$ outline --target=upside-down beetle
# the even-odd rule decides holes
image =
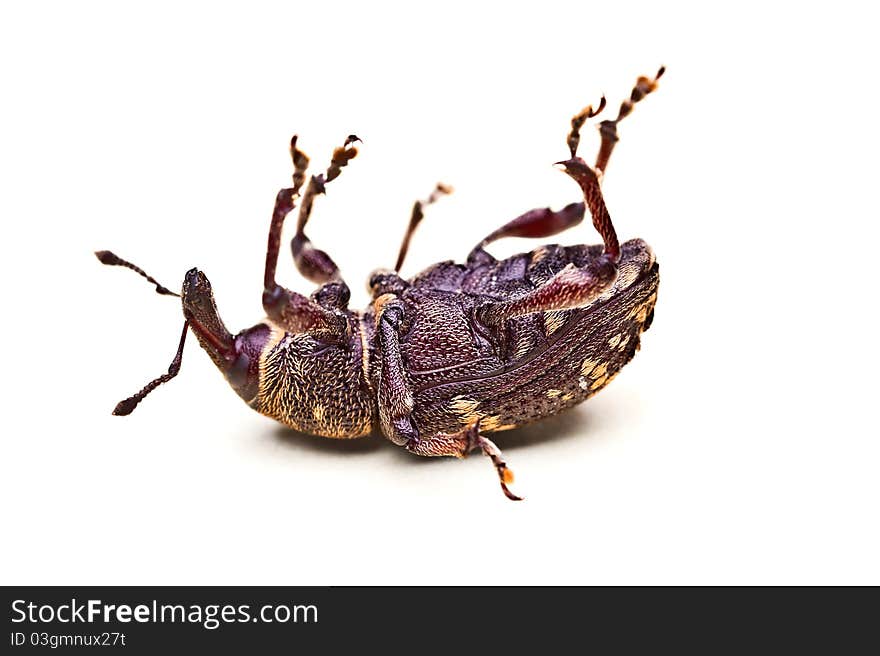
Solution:
[[[187,271],[180,295],[168,289],[137,267],[106,250],[95,253],[103,264],[129,267],[156,285],[156,292],[181,297],[185,320],[178,350],[167,372],[115,407],[114,415],[128,415],[150,391],[178,374],[187,332],[191,331],[238,394],[255,410],[303,432],[334,438],[354,438],[368,435],[376,425],[389,440],[417,455],[462,457],[478,448],[494,463],[505,495],[519,500],[508,488],[513,476],[487,433],[507,430],[563,411],[600,391],[632,358],[653,319],[659,278],[658,267],[651,248],[639,238],[619,244],[599,186],[617,137],[617,123],[631,112],[635,103],[655,89],[663,68],[652,78],[640,77],[615,119],[600,122],[601,145],[593,168],[577,155],[582,125],[605,108],[604,96],[595,111],[590,105],[573,117],[567,141],[571,158],[557,164],[580,186],[584,200],[555,211],[547,208],[528,211],[489,234],[470,252],[465,263],[439,262],[409,280],[398,275],[425,206],[451,190],[440,184],[427,200],[416,202],[393,270],[376,271],[368,281],[373,301],[363,313],[348,309],[349,290],[328,253],[314,247],[304,233],[315,199],[356,155],[358,138],[351,134],[334,152],[327,172],[306,178],[309,160],[292,138],[290,146],[294,169],[292,186],[278,192],[269,230],[262,302],[267,318],[233,336],[219,317],[209,281],[198,268]],[[548,245],[498,261],[484,249],[503,237],[549,237],[580,223],[588,209],[603,245]],[[299,200],[299,214],[291,251],[299,273],[320,287],[308,298],[277,284],[275,276],[283,223]]]

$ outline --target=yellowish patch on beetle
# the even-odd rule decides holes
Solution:
[[[617,334],[615,335],[609,339],[608,344],[611,348],[615,348],[621,340],[622,336],[621,334]]]
[[[608,379],[608,375],[604,375],[593,382],[590,386],[590,390],[595,390],[603,386],[607,383]]]
[[[580,371],[583,376],[589,376],[591,372],[597,363],[589,359],[585,359],[581,365]]]
[[[594,368],[589,375],[591,379],[597,379],[605,376],[608,367],[608,363],[606,362]]]
[[[313,407],[312,413],[315,420],[319,424],[323,423],[324,419],[325,409],[323,405],[317,404]]]
[[[552,310],[543,312],[543,317],[545,332],[546,336],[550,336],[563,326],[566,321],[566,311],[558,310]]]
[[[634,306],[627,316],[627,319],[634,319],[638,323],[644,323],[648,315],[655,306],[657,298],[657,294],[655,291],[644,303]]]
[[[459,415],[475,415],[479,405],[479,401],[460,395],[453,398],[450,402],[450,408],[453,413]],[[462,423],[469,423],[477,417],[473,417],[469,420]]]
[[[574,397],[574,393],[569,392],[569,393],[564,394],[561,398],[562,401],[565,402],[572,400]]]
[[[550,389],[546,391],[546,396],[549,398],[556,398],[563,394],[562,390],[556,389]]]
[[[500,415],[487,415],[479,410],[479,401],[460,395],[453,398],[450,402],[449,407],[452,413],[457,414],[459,423],[465,425],[469,425],[480,419],[480,431],[493,432],[499,430],[506,430],[516,426],[502,424],[502,420]]]
[[[496,433],[497,432],[509,430],[517,428],[517,424],[503,424],[494,429]]]
[[[500,415],[483,416],[480,423],[480,430],[489,432],[492,431],[496,431],[501,424],[501,420]]]
[[[532,336],[523,333],[518,340],[515,349],[514,358],[517,359],[524,357],[534,346],[534,342]]]
[[[450,408],[453,413],[457,415],[460,423],[464,425],[470,425],[478,419],[482,418],[483,414],[478,411],[479,401],[460,395],[453,398],[450,403]]]
[[[383,308],[388,302],[396,298],[396,295],[391,293],[387,293],[380,296],[373,301],[375,324],[378,327]]]
[[[620,343],[617,348],[622,351],[626,346],[630,340],[630,336],[628,334]]]

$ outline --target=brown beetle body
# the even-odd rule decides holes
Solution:
[[[408,364],[408,381],[414,392],[414,421],[426,432],[455,432],[481,418],[481,432],[508,430],[550,416],[582,401],[602,389],[634,355],[642,332],[651,325],[659,277],[653,255],[646,243],[636,240],[623,245],[622,271],[609,291],[584,309],[558,310],[512,320],[506,330],[510,343],[504,345],[502,337],[477,339],[468,322],[468,309],[477,306],[479,297],[459,291],[439,290],[430,283],[432,270],[450,268],[450,263],[439,264],[415,279],[414,291],[403,296],[418,318],[407,330],[404,355]],[[325,345],[307,334],[290,333],[273,326],[260,354],[258,395],[246,400],[254,409],[299,431],[331,438],[355,438],[370,435],[378,415],[373,390],[378,386],[379,352],[371,324],[375,322],[375,307],[364,314],[351,313],[352,338],[347,346]],[[551,271],[548,260],[564,264],[602,248],[545,246],[530,253],[514,256],[491,269],[506,268],[519,259],[529,259],[528,274],[520,281],[524,287],[541,285]],[[475,273],[462,265],[452,265],[460,276]]]
[[[349,291],[331,257],[313,246],[304,232],[314,200],[357,154],[353,135],[334,154],[327,173],[311,177],[301,196],[309,159],[291,142],[294,166],[293,187],[279,191],[270,225],[263,296],[267,319],[233,337],[220,319],[208,280],[197,268],[187,272],[180,295],[186,321],[177,354],[168,372],[117,406],[113,414],[129,414],[148,393],[178,373],[186,333],[190,329],[239,395],[254,409],[300,431],[333,438],[360,438],[378,427],[389,440],[418,455],[463,456],[477,447],[493,460],[506,496],[517,499],[506,486],[513,478],[497,447],[483,434],[511,429],[558,413],[596,394],[631,360],[653,318],[659,280],[658,266],[649,246],[636,238],[620,246],[599,186],[616,139],[616,127],[638,101],[655,89],[663,68],[653,79],[641,78],[615,120],[600,123],[602,145],[593,169],[576,155],[582,124],[604,108],[605,98],[595,112],[590,106],[574,117],[568,142],[572,158],[560,163],[581,189],[584,200],[559,210],[530,210],[491,233],[472,250],[465,263],[439,262],[408,281],[398,275],[412,234],[423,216],[423,207],[450,190],[441,184],[426,202],[417,202],[394,271],[377,271],[369,281],[374,301],[364,313],[348,309]],[[498,261],[484,247],[503,237],[547,237],[579,224],[588,210],[604,244],[593,246],[548,245]],[[299,272],[320,285],[309,299],[275,283],[282,226],[298,200],[300,208],[292,251]],[[103,263],[130,267],[155,284],[159,293],[173,294],[135,266],[104,250],[96,254]]]
[[[414,298],[404,297],[416,318],[401,341],[414,401],[413,419],[420,431],[452,433],[480,419],[480,431],[489,432],[507,430],[551,416],[580,402],[602,389],[634,355],[641,331],[650,325],[659,277],[654,257],[645,243],[638,240],[625,244],[621,270],[613,286],[602,296],[583,308],[568,310],[553,310],[510,319],[501,331],[487,326],[479,333],[472,329],[467,308],[477,307],[483,297],[475,295],[462,303],[459,291],[450,292],[451,299],[437,302],[435,290],[417,284]],[[496,276],[489,271],[509,270],[514,262],[526,260],[523,279],[505,282],[527,289],[541,286],[557,270],[569,263],[601,252],[601,247],[572,247],[546,246],[530,253],[514,256],[484,271],[460,267],[459,276],[489,280]]]

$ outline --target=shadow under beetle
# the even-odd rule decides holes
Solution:
[[[465,264],[439,262],[407,281],[398,275],[424,208],[450,189],[440,184],[426,201],[415,202],[394,270],[379,270],[370,277],[371,306],[362,312],[348,310],[349,290],[332,258],[312,244],[304,233],[315,199],[357,154],[354,134],[335,150],[326,173],[310,176],[303,192],[309,160],[292,138],[293,185],[278,192],[269,231],[262,301],[267,319],[233,336],[219,317],[209,281],[198,268],[187,271],[180,295],[166,288],[137,267],[106,250],[95,253],[103,264],[129,267],[156,285],[156,292],[181,297],[185,321],[177,352],[167,372],[115,407],[114,415],[127,415],[155,388],[178,374],[186,335],[190,329],[238,394],[255,410],[303,432],[334,438],[354,438],[368,435],[377,424],[387,439],[417,455],[462,457],[477,448],[492,460],[507,498],[520,499],[507,488],[513,477],[496,445],[484,434],[511,429],[563,411],[601,390],[632,358],[653,318],[659,278],[658,267],[650,247],[640,239],[619,243],[599,186],[617,138],[617,123],[632,111],[634,104],[656,89],[663,67],[654,78],[640,77],[615,119],[600,122],[601,146],[593,168],[577,155],[581,127],[605,108],[604,96],[595,112],[590,105],[573,118],[567,141],[571,157],[559,164],[582,189],[584,200],[554,212],[548,208],[529,211],[489,234],[470,253]],[[580,223],[588,208],[603,245],[546,246],[499,261],[484,248],[503,237],[549,237]],[[291,248],[298,272],[320,286],[308,299],[274,281],[283,224],[299,199],[299,214]]]

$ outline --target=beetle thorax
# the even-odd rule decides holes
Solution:
[[[364,369],[362,323],[358,318],[352,316],[350,337],[342,342],[326,339],[311,333],[291,333],[271,324],[271,334],[260,359],[259,393],[254,405],[257,410],[301,432],[335,438],[353,438],[368,434],[372,429],[374,409],[373,395]]]

